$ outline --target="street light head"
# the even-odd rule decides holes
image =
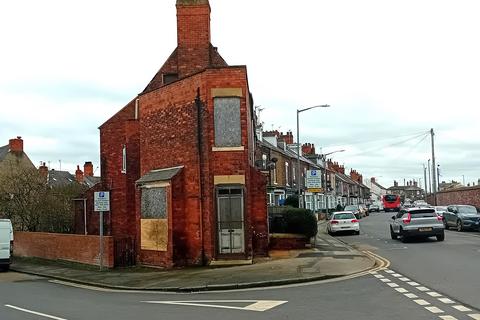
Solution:
[[[331,106],[327,104],[323,104],[325,105],[318,105],[302,109],[297,109],[297,113],[298,113],[312,109],[317,108],[327,108]]]

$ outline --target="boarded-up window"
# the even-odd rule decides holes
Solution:
[[[166,188],[160,187],[158,188],[146,188],[142,189],[141,210],[141,219],[167,219],[167,205]]]
[[[240,111],[240,98],[231,97],[214,98],[214,112],[215,134],[215,146],[220,147],[232,147],[241,146],[241,134]]]

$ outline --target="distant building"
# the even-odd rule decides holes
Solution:
[[[464,187],[461,183],[453,180],[451,182],[447,182],[443,181],[439,184],[439,191],[445,191],[459,188]]]
[[[371,177],[371,178],[366,180],[365,183],[370,189],[370,200],[374,202],[375,201],[381,201],[383,196],[387,194],[387,188],[384,187],[377,182],[375,177]]]
[[[390,194],[395,194],[400,196],[402,202],[406,200],[407,199],[411,201],[419,200],[423,200],[425,199],[425,195],[423,189],[419,188],[416,181],[407,181],[407,185],[403,186],[399,186],[397,181],[394,181],[394,186],[392,186],[387,189],[387,193]]]

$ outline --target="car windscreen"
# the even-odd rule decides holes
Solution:
[[[341,213],[339,214],[335,214],[332,219],[337,220],[351,219],[355,219],[355,216],[353,214],[349,213]]]
[[[358,210],[358,207],[354,205],[349,205],[351,206],[346,206],[344,210],[347,211],[351,211]]]
[[[394,195],[385,195],[384,198],[387,202],[392,202],[396,201],[398,196]]]
[[[458,206],[458,212],[461,213],[465,213],[476,214],[477,212],[476,208],[472,206]]]
[[[416,210],[410,211],[412,218],[420,218],[431,217],[435,217],[437,216],[434,210],[432,209],[426,209],[422,210]]]
[[[443,212],[447,211],[447,207],[442,206],[438,206],[434,208],[438,211],[443,211]]]

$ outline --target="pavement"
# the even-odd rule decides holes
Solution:
[[[332,237],[325,232],[325,222],[319,222],[319,232],[311,248],[307,248],[303,250],[277,251],[270,251],[270,257],[257,259],[250,265],[223,267],[194,267],[170,270],[142,267],[136,267],[121,269],[110,269],[102,271],[97,267],[81,265],[65,262],[44,260],[28,258],[16,258],[11,266],[11,270],[80,284],[113,289],[128,290],[146,290],[170,292],[193,292],[213,290],[228,290],[244,288],[261,287],[316,281],[357,274],[372,269],[377,265],[375,260],[345,243]]]

